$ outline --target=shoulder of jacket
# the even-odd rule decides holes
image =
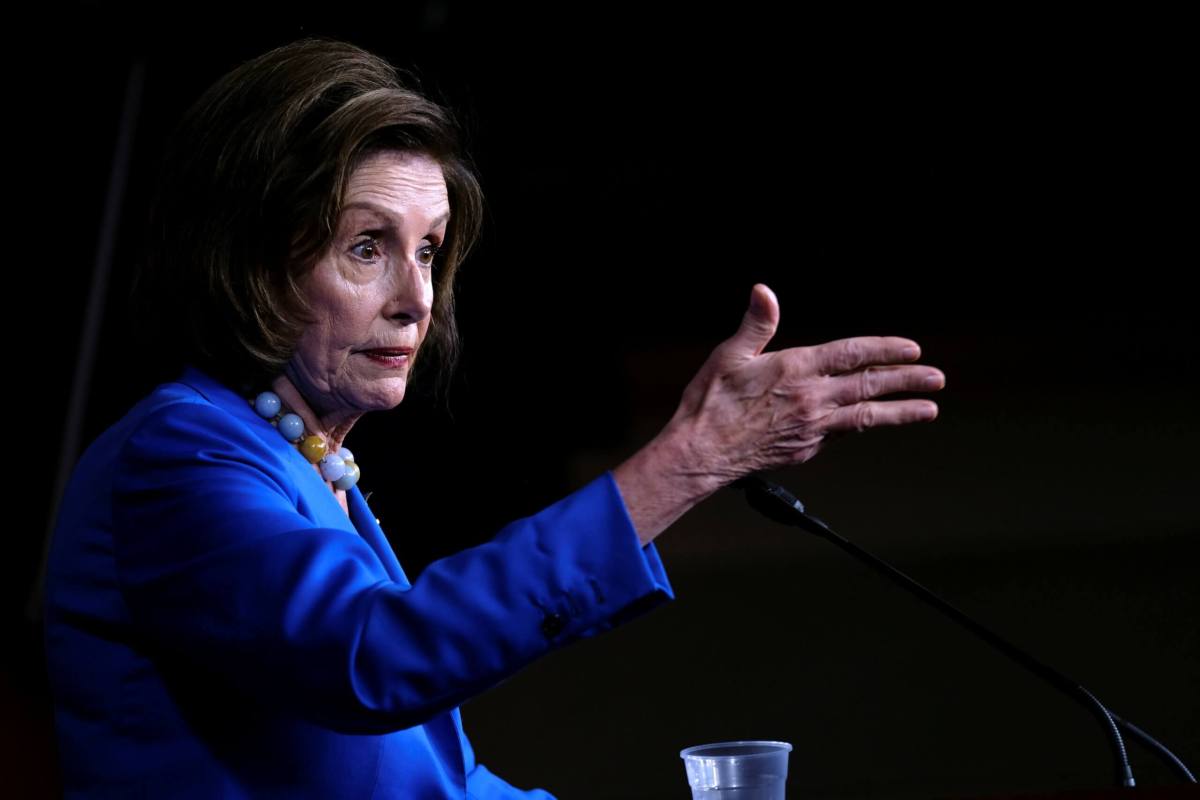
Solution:
[[[277,469],[284,468],[280,455],[285,443],[269,422],[255,416],[248,406],[249,415],[239,414],[214,403],[197,393],[184,393],[155,398],[151,397],[132,424],[121,448],[122,452],[131,451],[174,451],[182,455],[201,457],[205,452],[212,451],[230,454],[237,452]]]

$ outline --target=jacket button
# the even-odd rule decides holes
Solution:
[[[566,621],[562,615],[555,613],[551,613],[546,615],[541,624],[540,628],[543,634],[548,638],[552,638],[560,634],[566,625]]]

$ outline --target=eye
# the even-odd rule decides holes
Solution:
[[[357,256],[362,260],[370,262],[378,260],[372,256],[379,251],[379,242],[373,238],[371,239],[366,239],[357,243],[351,248],[350,252],[354,253],[361,248],[366,248],[372,255],[371,257]]]
[[[442,249],[441,245],[430,245],[421,249],[420,253],[427,254],[425,259],[420,262],[422,266],[429,267],[433,266],[437,257]]]

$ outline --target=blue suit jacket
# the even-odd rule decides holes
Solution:
[[[610,472],[539,513],[507,525],[489,542],[432,563],[411,585],[358,488],[348,491],[349,518],[309,463],[238,394],[192,366],[177,381],[160,385],[92,444],[78,462],[59,509],[47,577],[45,638],[64,786],[68,797],[338,798],[549,797],[544,791],[517,791],[476,762],[456,707],[557,646],[607,629],[674,596],[654,546],[641,547]]]

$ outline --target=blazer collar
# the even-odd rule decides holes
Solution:
[[[190,364],[185,366],[178,382],[189,385],[212,403],[264,434],[264,438],[270,445],[291,454],[283,456],[298,466],[298,479],[312,481],[320,486],[336,513],[335,518],[345,521],[345,515],[333,496],[298,450],[276,432],[263,427],[264,421],[251,406],[248,397],[244,397],[196,366]],[[355,485],[347,493],[349,520],[355,530],[370,546],[382,563],[390,578],[408,589],[411,585],[373,513],[367,504],[359,486]]]

